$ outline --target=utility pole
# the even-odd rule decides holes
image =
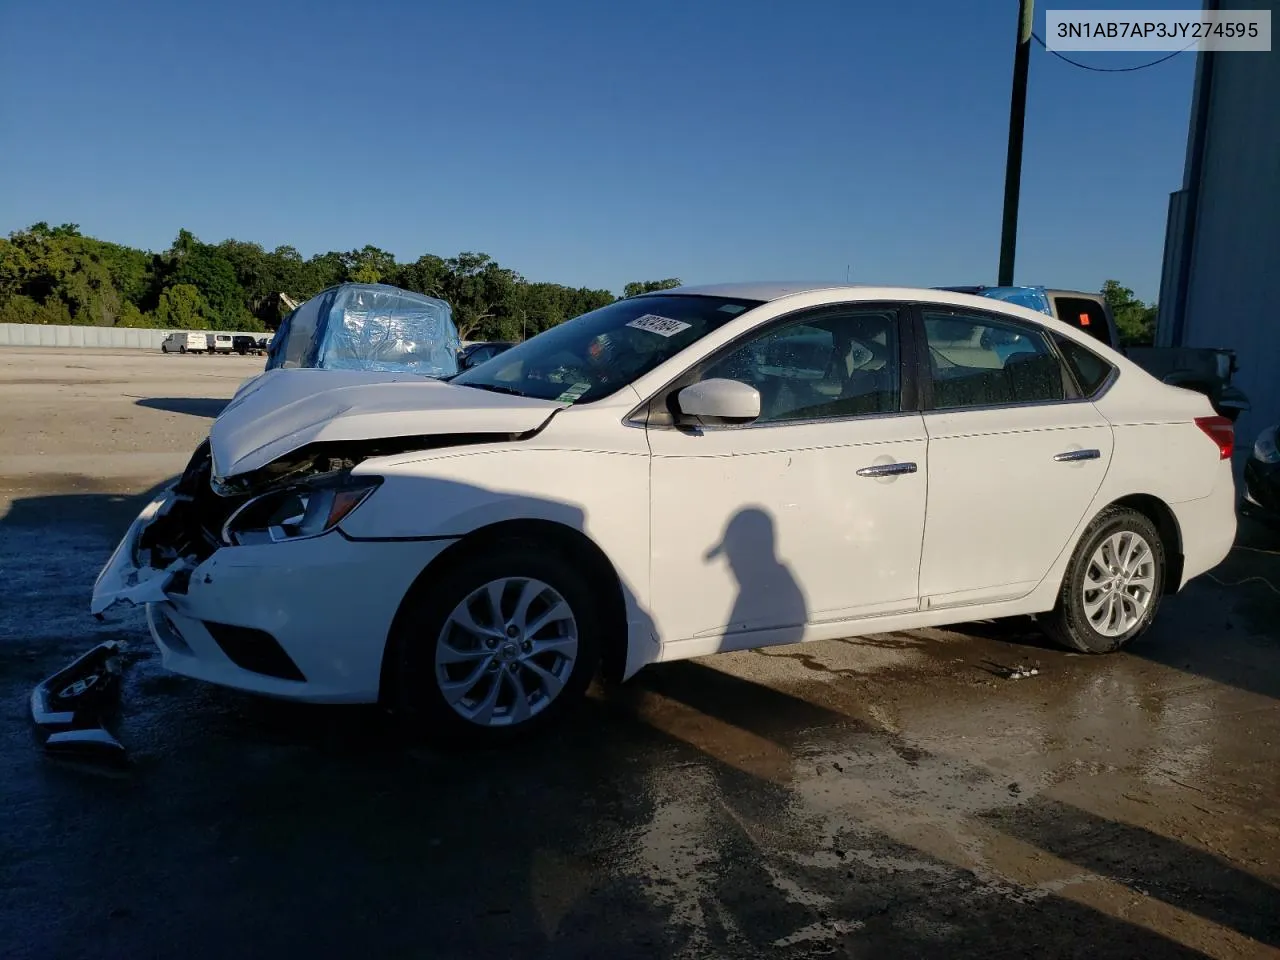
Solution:
[[[1012,86],[1005,181],[1004,202],[998,281],[998,286],[1012,286],[1016,246],[1026,98],[1031,35],[1033,27],[1034,0],[1020,0],[1019,17]]]

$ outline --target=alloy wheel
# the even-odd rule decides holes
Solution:
[[[493,580],[472,591],[454,608],[442,627],[435,649],[435,679],[442,695],[453,710],[468,721],[484,727],[515,726],[542,712],[557,698],[573,672],[579,649],[578,624],[570,607],[561,594],[545,582],[530,578],[510,577]]]
[[[1123,636],[1141,622],[1151,605],[1156,585],[1155,557],[1151,548],[1142,535],[1131,530],[1122,530],[1108,536],[1095,550],[1085,570],[1083,588],[1083,608],[1089,623],[1096,632],[1107,637]]]

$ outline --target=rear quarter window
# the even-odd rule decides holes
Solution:
[[[1114,367],[1107,361],[1075,341],[1065,337],[1055,336],[1058,348],[1063,357],[1083,396],[1092,397],[1101,389],[1113,372]]]

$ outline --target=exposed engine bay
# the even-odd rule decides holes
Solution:
[[[257,529],[283,532],[274,539],[285,539],[291,523],[298,523],[306,511],[310,494],[343,487],[355,466],[368,459],[451,446],[521,440],[524,434],[456,434],[389,438],[374,440],[321,442],[308,445],[257,470],[226,479],[214,478],[210,444],[207,439],[197,448],[171,492],[174,503],[143,530],[137,543],[137,566],[171,570],[180,561],[188,561],[175,571],[167,591],[184,595],[191,570],[221,547],[254,541],[230,535],[227,524],[241,513]],[[258,501],[268,501],[256,510]]]

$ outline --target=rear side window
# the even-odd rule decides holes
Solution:
[[[1064,401],[1067,395],[1063,368],[1043,334],[1025,327],[1008,325],[987,317],[925,308],[923,315],[933,392],[933,406],[937,410]]]
[[[1092,299],[1059,296],[1054,298],[1055,309],[1060,320],[1082,330],[1103,343],[1112,347],[1109,327],[1103,305]]]
[[[1112,365],[1083,346],[1065,337],[1055,337],[1056,342],[1082,394],[1087,397],[1093,397],[1107,380],[1114,369]]]

